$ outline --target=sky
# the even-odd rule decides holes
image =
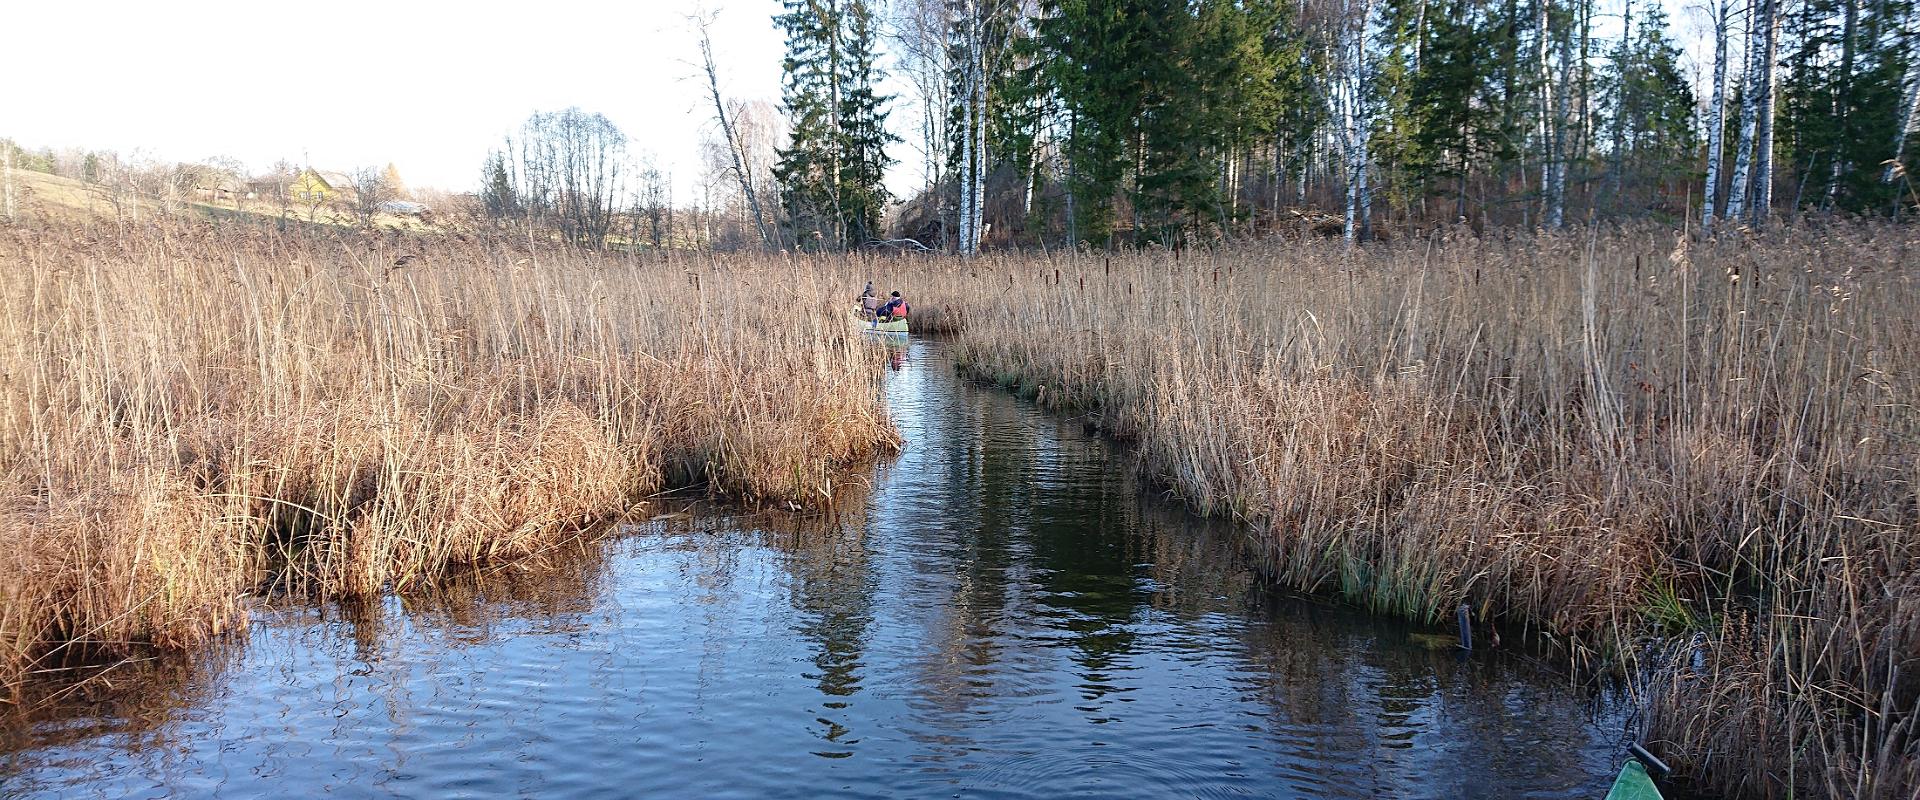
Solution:
[[[688,17],[703,6],[718,13],[714,30],[724,92],[733,97],[778,101],[783,40],[771,23],[778,0],[586,2],[567,0],[510,3],[337,0],[317,4],[224,0],[23,2],[8,4],[0,47],[0,134],[29,147],[83,147],[182,162],[228,155],[259,171],[280,159],[341,171],[393,163],[409,186],[464,190],[475,187],[485,154],[533,113],[575,106],[603,113],[628,134],[633,151],[651,153],[683,191],[699,179],[699,140],[713,118]]]
[[[783,39],[771,22],[779,0],[541,0],[517,3],[344,0],[307,4],[253,0],[10,2],[0,43],[0,134],[29,147],[80,147],[173,162],[230,156],[259,172],[280,159],[339,172],[394,163],[408,185],[462,191],[476,187],[483,158],[532,113],[575,106],[603,113],[630,136],[631,148],[673,175],[676,197],[690,197],[701,178],[699,142],[714,125],[688,16],[703,10],[716,15],[713,29],[723,91],[729,98],[778,102]],[[1693,0],[1662,0],[1685,47],[1703,67],[1711,52],[1701,39]],[[898,143],[888,184],[897,196],[907,194],[920,182],[919,158],[910,147]],[[911,103],[901,98],[892,117],[896,128],[911,125]],[[1618,27],[1596,19],[1596,35]]]

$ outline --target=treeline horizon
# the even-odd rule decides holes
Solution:
[[[1647,218],[1710,230],[1718,219],[1757,228],[1772,216],[1831,214],[1902,217],[1920,206],[1913,174],[1920,100],[1920,1],[1900,0],[1704,0],[1715,60],[1699,86],[1688,75],[1660,4],[1627,0],[1603,9],[1592,0],[1031,0],[788,0],[773,21],[787,36],[780,105],[725,97],[707,19],[694,19],[714,124],[703,141],[699,197],[675,202],[670,175],[627,148],[627,135],[603,115],[579,108],[535,113],[483,161],[477,193],[444,196],[466,220],[534,231],[588,247],[840,250],[887,243],[969,254],[984,246],[1177,245],[1309,227],[1355,241],[1435,225],[1559,228],[1571,222]],[[142,183],[110,153],[65,158],[0,141],[0,152],[22,168]],[[890,144],[916,158],[926,180],[906,198],[886,191]],[[231,158],[152,169],[156,194],[205,171],[245,174]]]
[[[990,246],[1178,245],[1308,226],[1356,240],[1432,225],[1560,228],[1574,221],[1649,218],[1711,230],[1717,219],[1757,228],[1774,215],[1841,214],[1900,217],[1920,204],[1910,171],[1920,95],[1920,3],[1908,0],[1708,0],[1715,58],[1707,86],[1690,81],[1661,6],[1629,0],[1603,11],[1591,0],[926,0],[788,0],[774,20],[787,37],[781,107],[750,106],[722,96],[708,27],[696,21],[718,137],[708,141],[707,183],[734,245],[830,250],[906,242],[968,254]],[[521,137],[488,160],[483,193],[493,219],[555,219],[575,242],[605,240],[586,220],[620,218],[603,145],[625,139],[604,116],[575,109],[532,117]],[[889,197],[883,182],[891,143],[916,153],[926,182],[910,197]],[[658,218],[660,203],[635,202],[626,219]],[[1596,17],[1618,17],[1618,34],[1596,34]],[[879,94],[889,76],[908,87],[898,98]],[[889,115],[905,110],[914,124],[888,126]]]

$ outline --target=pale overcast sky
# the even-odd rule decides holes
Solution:
[[[724,89],[730,97],[778,102],[783,40],[771,22],[779,0],[543,0],[511,3],[338,0],[313,5],[261,0],[19,0],[8,4],[0,65],[0,133],[27,146],[102,148],[170,161],[232,156],[258,171],[280,159],[340,170],[394,163],[410,185],[459,190],[474,188],[484,155],[534,111],[576,106],[606,114],[664,169],[672,170],[679,198],[699,180],[698,143],[712,116],[693,63],[698,56],[686,17],[698,8],[718,9],[715,33]],[[1709,59],[1690,0],[1662,0],[1693,56]],[[890,188],[905,194],[919,183],[919,157],[906,145],[895,145]],[[910,101],[895,101],[895,128],[912,125]]]
[[[512,3],[429,3],[406,0],[341,0],[312,4],[251,0],[9,2],[0,66],[0,134],[30,146],[76,146],[178,161],[231,155],[257,171],[282,158],[338,170],[395,163],[409,185],[472,189],[486,153],[534,112],[575,106],[604,113],[629,134],[634,150],[651,152],[684,190],[698,177],[698,142],[712,112],[693,65],[698,55],[686,17],[700,5],[692,0],[546,0]],[[778,101],[782,39],[771,22],[778,0],[715,0],[704,5],[720,11],[714,31],[725,91],[733,97]]]

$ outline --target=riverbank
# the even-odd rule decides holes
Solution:
[[[1662,755],[1709,790],[1737,796],[1907,797],[1920,781],[1920,604],[1920,512],[1916,512],[1920,331],[1916,228],[1867,226],[1783,231],[1694,245],[1662,229],[1507,239],[1448,237],[1346,250],[1336,242],[1273,243],[1216,253],[1004,257],[904,268],[884,281],[915,286],[917,307],[940,310],[958,329],[954,353],[974,375],[1017,388],[1056,408],[1094,411],[1134,445],[1145,470],[1199,509],[1255,521],[1271,571],[1293,587],[1335,594],[1381,612],[1434,621],[1467,602],[1481,618],[1535,630],[1568,646],[1580,667],[1661,665],[1648,737]]]
[[[694,485],[751,502],[817,504],[843,469],[899,446],[877,392],[883,363],[847,329],[839,287],[786,261],[761,263],[753,274],[699,286],[699,275],[670,265],[553,248],[532,251],[472,238],[299,233],[165,221],[123,229],[110,223],[0,230],[0,375],[0,620],[0,685],[17,688],[24,677],[79,650],[113,655],[144,644],[188,648],[246,624],[244,597],[268,591],[354,597],[414,589],[461,565],[512,558],[552,547],[666,487]],[[772,285],[782,302],[756,301]]]

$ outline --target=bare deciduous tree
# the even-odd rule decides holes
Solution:
[[[953,88],[950,37],[953,25],[951,14],[952,0],[896,0],[890,36],[906,82],[917,99],[918,142],[913,143],[922,155],[924,188],[940,197],[937,218],[944,220],[949,212],[948,195],[944,190],[951,147],[948,116],[953,105]],[[948,234],[942,225],[942,239]]]
[[[698,13],[689,18],[698,36],[702,65],[714,111],[731,164],[731,171],[741,191],[750,214],[764,246],[776,247],[780,244],[777,229],[763,213],[752,167],[747,158],[744,144],[734,121],[736,117],[721,93],[717,66],[713,51],[711,28],[712,16],[706,13]]]
[[[603,246],[613,221],[615,202],[621,194],[621,171],[626,159],[627,137],[602,114],[571,108],[558,112],[534,113],[524,125],[518,143],[508,140],[507,151],[518,156],[517,171],[513,176],[513,195],[530,225],[551,226],[573,243],[593,247]]]
[[[351,173],[353,195],[351,207],[357,221],[364,228],[372,228],[384,204],[395,198],[394,188],[385,170],[373,167],[362,167]]]

